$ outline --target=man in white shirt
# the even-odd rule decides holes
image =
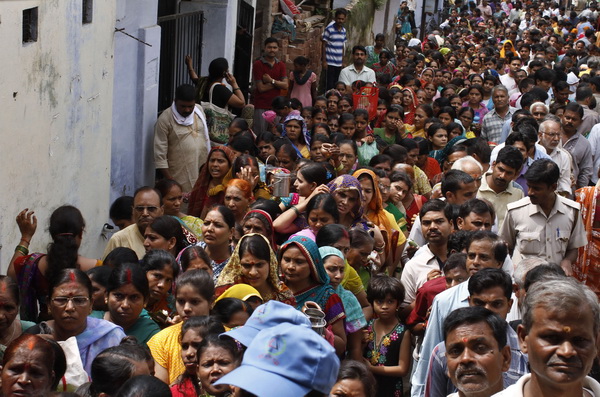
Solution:
[[[517,383],[496,394],[497,397],[579,396],[600,396],[600,383],[587,375],[590,371],[597,353],[596,341],[600,324],[598,300],[593,292],[573,278],[561,278],[550,278],[535,283],[528,289],[523,306],[523,322],[517,329],[523,353],[528,354],[531,373],[523,376]]]
[[[421,225],[421,230],[427,244],[421,247],[415,254],[411,260],[407,262],[402,273],[401,280],[406,290],[405,295],[404,306],[410,305],[415,301],[417,290],[428,280],[427,274],[434,270],[441,270],[447,258],[447,244],[448,238],[453,231],[452,218],[452,209],[450,205],[444,201],[437,199],[433,199],[424,204],[420,211]]]
[[[369,83],[376,83],[376,79],[375,72],[371,69],[365,66],[366,58],[366,47],[357,45],[353,47],[352,53],[353,55],[353,64],[346,67],[340,72],[339,80],[343,82],[350,87],[355,81],[360,80]]]
[[[500,76],[500,81],[508,90],[510,96],[514,94],[519,92],[518,85],[517,76],[517,72],[522,68],[522,62],[520,58],[514,57],[511,61],[509,65],[509,73]]]
[[[543,146],[549,156],[559,167],[560,171],[560,175],[556,192],[568,198],[572,196],[571,180],[572,168],[572,159],[569,153],[559,146],[561,134],[561,123],[553,120],[547,120],[540,123],[538,136],[539,140],[538,143]],[[600,165],[600,160],[598,165],[594,164],[596,170]],[[597,134],[600,139],[600,127]]]

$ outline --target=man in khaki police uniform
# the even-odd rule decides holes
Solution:
[[[560,196],[555,193],[560,172],[558,166],[550,159],[541,159],[534,162],[524,175],[528,185],[528,196],[516,202],[508,204],[508,209],[506,217],[500,231],[500,235],[508,244],[509,250],[513,251],[513,263],[519,263],[523,259],[531,257],[538,257],[560,265],[568,276],[572,274],[572,264],[577,256],[577,248],[585,245],[587,240],[580,212],[580,204]]]

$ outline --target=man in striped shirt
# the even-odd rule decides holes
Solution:
[[[322,65],[324,70],[326,70],[326,90],[334,88],[343,66],[343,57],[345,44],[347,40],[346,34],[346,30],[343,25],[345,22],[347,14],[347,10],[340,8],[335,11],[334,20],[326,27],[322,35],[323,47]]]

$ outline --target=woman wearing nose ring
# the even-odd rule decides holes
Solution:
[[[293,294],[285,284],[279,279],[278,272],[278,264],[277,259],[266,237],[260,234],[253,233],[242,236],[231,258],[218,279],[215,294],[218,297],[234,284],[247,284],[255,288],[260,294],[264,302],[271,300],[275,300],[295,306],[296,302]]]
[[[232,211],[223,205],[215,205],[209,209],[204,221],[202,229],[203,231],[204,241],[198,243],[199,246],[205,249],[211,260],[211,266],[213,270],[213,280],[216,282],[219,276],[231,257],[232,251],[231,243],[235,226],[235,217]]]

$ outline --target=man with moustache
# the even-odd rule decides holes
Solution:
[[[501,149],[495,161],[492,163],[491,170],[486,173],[482,179],[482,183],[477,194],[478,198],[486,199],[493,204],[498,220],[498,224],[502,226],[506,213],[508,204],[519,200],[523,198],[523,191],[513,186],[512,181],[519,173],[522,167],[524,160],[522,153],[516,147],[508,145]]]
[[[548,278],[541,282],[534,283],[528,290],[523,305],[523,322],[518,328],[521,350],[528,355],[531,373],[521,377],[517,383],[496,394],[497,397],[583,396],[600,396],[600,383],[586,375],[590,372],[597,353],[596,341],[600,325],[600,310],[597,297],[590,289],[572,278]]]
[[[145,186],[136,190],[134,194],[133,207],[133,217],[134,223],[122,230],[114,234],[109,241],[103,255],[104,259],[114,249],[118,247],[125,247],[130,248],[136,252],[138,258],[142,258],[146,252],[144,245],[144,234],[147,226],[156,218],[163,214],[162,203],[162,198],[160,192],[152,187]]]
[[[456,309],[446,320],[444,324],[444,335],[449,373],[452,382],[458,386],[458,391],[448,395],[454,397],[472,397],[489,396],[503,389],[502,374],[509,367],[511,359],[510,350],[505,331],[508,324],[497,315],[481,306]]]
[[[514,262],[519,263],[523,258],[538,257],[560,265],[568,276],[573,274],[572,265],[577,257],[577,249],[587,243],[586,234],[580,213],[580,205],[555,193],[559,176],[558,166],[552,160],[542,159],[535,161],[525,174],[528,186],[528,196],[507,206],[508,210],[504,222],[501,227],[500,234],[507,243]]]
[[[590,143],[578,130],[579,126],[581,125],[584,114],[584,110],[582,106],[574,102],[567,104],[561,120],[562,128],[562,138],[563,148],[570,153],[573,159],[573,164],[574,168],[573,173],[576,180],[576,189],[584,187],[588,185],[593,173],[593,155]]]
[[[431,310],[429,319],[415,371],[411,378],[411,397],[421,397],[424,392],[426,379],[429,369],[429,358],[435,346],[443,340],[443,324],[449,313],[458,308],[469,306],[469,297],[468,282],[464,282],[455,287],[444,291],[435,297]],[[506,243],[499,238],[495,233],[489,231],[481,230],[474,233],[467,244],[467,260],[466,265],[469,278],[483,268],[501,268],[508,254]]]
[[[154,156],[155,166],[164,179],[173,179],[180,183],[184,192],[190,192],[198,178],[199,170],[206,161],[210,147],[209,134],[205,116],[201,107],[195,103],[196,93],[195,87],[185,84],[176,88],[174,101],[171,107],[163,111],[156,122],[154,134]]]
[[[445,338],[446,344],[442,342],[436,346],[431,356],[429,366],[430,370],[427,381],[426,394],[431,397],[444,397],[458,388],[460,395],[474,395],[473,392],[480,392],[476,395],[490,395],[517,382],[520,377],[529,372],[527,368],[527,357],[521,353],[517,334],[511,327],[505,327],[505,333],[512,358],[509,362],[509,367],[503,370],[500,374],[504,381],[500,385],[496,385],[496,379],[482,379],[464,384],[457,370],[470,364],[477,364],[471,353],[464,357],[457,356],[456,352],[449,351],[448,337]],[[469,279],[468,284],[469,296],[468,300],[471,307],[482,307],[496,314],[505,322],[513,303],[512,294],[512,281],[510,276],[501,270],[486,268],[478,272]],[[451,321],[452,314],[445,322]],[[466,348],[466,345],[456,347]],[[477,385],[468,383],[481,383]],[[487,355],[483,354],[480,358]]]
[[[571,156],[562,148],[558,147],[560,142],[561,132],[561,126],[559,122],[554,120],[546,120],[539,124],[538,140],[539,139],[538,143],[542,145],[552,160],[559,166],[560,174],[557,190],[558,193],[568,198],[572,196],[571,180],[572,168],[572,163]],[[600,166],[600,161],[597,165]]]
[[[420,227],[426,242],[415,254],[412,259],[407,262],[402,273],[401,280],[405,288],[405,296],[404,305],[411,308],[406,311],[413,310],[410,306],[414,303],[417,291],[428,279],[427,274],[433,270],[441,271],[447,258],[447,244],[448,238],[452,232],[453,228],[451,220],[452,216],[452,207],[447,203],[438,199],[434,199],[429,201],[423,205],[419,214],[421,221]]]

